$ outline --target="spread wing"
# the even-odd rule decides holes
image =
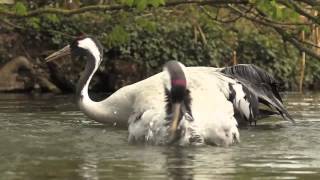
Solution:
[[[265,117],[270,115],[277,114],[281,115],[285,120],[294,121],[288,112],[283,105],[281,97],[278,90],[279,82],[275,79],[269,74],[258,67],[254,65],[248,64],[242,64],[233,66],[220,69],[222,74],[226,76],[235,80],[237,83],[233,84],[229,84],[229,100],[233,102],[236,115],[238,115],[246,120],[255,122],[257,119]],[[258,105],[263,104],[269,107],[269,109],[263,109]]]

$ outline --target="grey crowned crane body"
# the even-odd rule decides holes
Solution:
[[[102,46],[92,37],[83,37],[77,39],[68,46],[46,58],[46,60],[50,61],[69,54],[73,57],[86,56],[87,62],[85,70],[79,81],[76,93],[80,109],[88,116],[98,122],[129,126],[129,142],[141,142],[153,144],[168,144],[172,143],[183,144],[203,144],[230,145],[239,140],[238,122],[244,124],[254,122],[259,118],[273,114],[280,114],[283,118],[293,120],[283,106],[282,101],[278,93],[276,81],[269,75],[257,67],[250,65],[242,65],[224,68],[200,67],[184,67],[181,63],[174,61],[169,62],[164,66],[164,71],[137,83],[122,88],[104,100],[97,102],[91,100],[88,93],[88,88],[91,78],[98,68],[102,59]],[[271,110],[263,110],[258,107],[261,103],[269,106]]]

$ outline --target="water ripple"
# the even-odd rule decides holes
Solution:
[[[284,100],[297,123],[295,125],[275,118],[271,118],[258,124],[258,126],[241,129],[241,143],[231,147],[214,147],[210,146],[198,147],[164,147],[137,145],[129,145],[127,139],[127,130],[122,130],[100,124],[89,119],[79,110],[73,102],[73,96],[52,96],[34,97],[19,95],[0,96],[0,173],[8,179],[107,179],[170,179],[174,180],[211,179],[320,179],[320,131],[319,94],[313,94],[301,95],[292,93],[285,96]]]

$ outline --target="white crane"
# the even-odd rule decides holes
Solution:
[[[76,93],[78,104],[81,110],[92,119],[99,122],[128,126],[129,132],[129,142],[139,142],[153,144],[173,144],[187,145],[211,144],[227,146],[239,141],[238,124],[250,124],[260,118],[275,114],[281,115],[284,119],[294,121],[284,107],[280,96],[277,90],[277,81],[261,69],[253,65],[240,65],[223,68],[201,67],[185,67],[177,61],[170,61],[164,67],[164,71],[146,79],[131,85],[123,87],[104,100],[97,102],[90,99],[88,92],[88,87],[92,77],[97,70],[103,58],[103,49],[101,45],[94,37],[84,36],[76,39],[69,45],[47,57],[46,62],[71,54],[72,58],[85,55],[87,62],[85,69],[78,83]],[[261,103],[266,105],[269,110],[259,108]]]

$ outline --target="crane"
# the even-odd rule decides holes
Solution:
[[[286,120],[294,121],[284,106],[278,90],[278,83],[271,75],[254,65],[244,64],[224,68],[202,67],[186,67],[178,61],[169,61],[164,66],[163,71],[146,79],[130,85],[123,87],[102,101],[94,101],[90,98],[88,90],[89,84],[103,59],[103,47],[94,37],[85,35],[77,38],[73,42],[46,58],[47,62],[69,55],[73,58],[82,56],[86,57],[86,64],[85,69],[78,82],[76,90],[77,102],[81,111],[93,120],[103,123],[110,123],[128,127],[129,133],[128,141],[132,143],[143,143],[160,145],[165,144],[193,145],[210,144],[228,146],[240,141],[238,126],[242,125],[255,124],[258,119],[277,114]],[[260,108],[263,104],[266,108]]]

